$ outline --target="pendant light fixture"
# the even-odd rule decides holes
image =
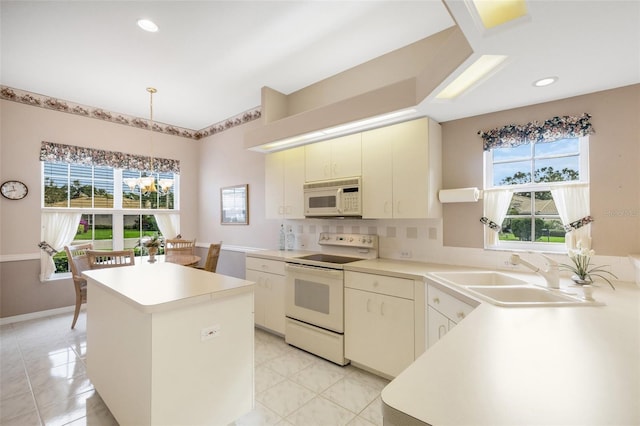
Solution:
[[[157,89],[151,87],[146,88],[146,89],[150,96],[150,129],[151,133],[150,140],[151,147],[150,164],[150,171],[148,176],[144,176],[137,178],[132,178],[122,179],[132,192],[138,185],[140,187],[140,191],[142,194],[157,193],[158,190],[155,184],[153,148],[153,134],[154,130],[153,111],[153,94],[157,93]],[[173,185],[173,179],[168,179],[159,179],[158,183],[161,193],[168,193]]]

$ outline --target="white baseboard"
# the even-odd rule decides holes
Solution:
[[[42,318],[46,317],[74,311],[75,307],[74,305],[70,306],[58,308],[49,310],[41,311],[9,317],[4,318],[0,318],[0,325],[2,325],[25,321],[29,320]],[[82,311],[84,308],[84,304],[81,309]]]

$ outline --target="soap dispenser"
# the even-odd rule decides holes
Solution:
[[[286,235],[286,249],[289,250],[293,250],[295,246],[295,240],[296,238],[291,226],[289,226]]]

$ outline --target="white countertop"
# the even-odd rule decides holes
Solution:
[[[384,404],[426,424],[443,425],[640,425],[640,288],[633,283],[617,281],[615,292],[605,283],[599,283],[593,296],[606,306],[546,307],[500,307],[484,302],[389,384],[381,393]],[[374,258],[344,265],[345,270],[421,279],[431,272],[473,270],[480,268]],[[307,254],[293,251],[251,252],[251,256],[280,260]],[[532,283],[544,285],[544,279],[537,274],[501,271]],[[561,286],[567,288],[572,282],[567,279],[561,279]],[[471,295],[462,288],[456,288],[463,294]]]
[[[249,291],[253,291],[254,283],[249,281],[166,262],[157,262],[153,264],[142,262],[133,266],[91,270],[83,272],[86,277],[144,312],[155,312],[207,301]]]
[[[615,291],[605,284],[599,284],[593,296],[606,306],[503,308],[483,302],[473,312],[390,383],[382,392],[383,403],[422,422],[435,425],[640,425],[640,289],[634,283],[617,283]],[[344,269],[412,277],[424,276],[429,272],[473,269],[455,266],[377,259],[350,264]],[[500,271],[539,284],[545,282],[538,275]],[[562,279],[561,286],[566,287],[572,282]]]

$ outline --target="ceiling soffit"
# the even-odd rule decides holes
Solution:
[[[251,148],[283,139],[340,125],[362,119],[416,106],[435,89],[474,52],[459,27],[453,26],[434,35],[365,63],[288,95],[283,94],[269,88],[263,88],[262,99],[263,126],[245,133],[245,148]]]

